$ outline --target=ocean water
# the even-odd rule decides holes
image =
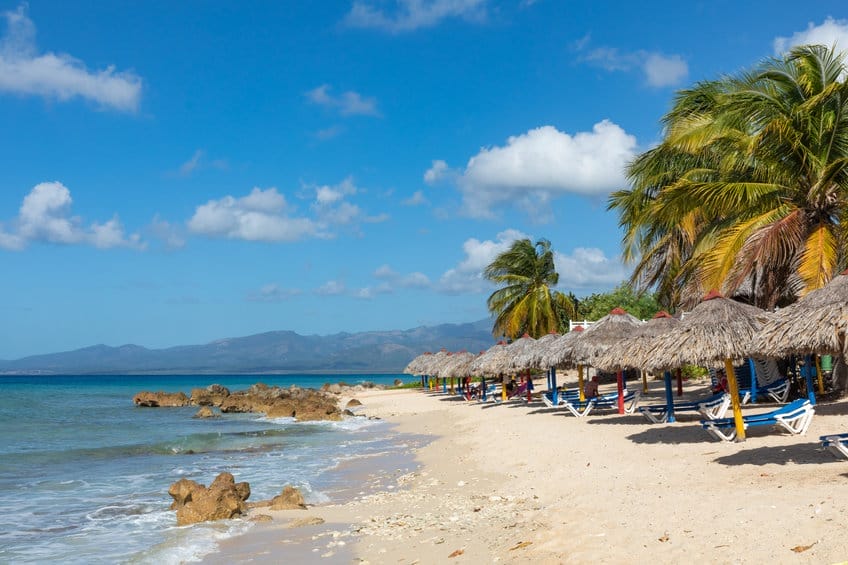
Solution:
[[[177,563],[195,560],[216,549],[218,541],[251,527],[247,522],[236,520],[177,527],[168,490],[170,484],[184,477],[208,485],[220,471],[231,471],[237,481],[249,481],[252,501],[270,499],[289,483],[301,489],[308,503],[328,502],[351,484],[340,468],[359,458],[397,456],[409,448],[385,422],[352,417],[341,422],[298,423],[290,419],[269,419],[257,414],[226,414],[216,419],[192,419],[197,407],[173,408],[135,408],[132,395],[143,390],[191,393],[190,389],[218,383],[238,391],[260,381],[270,385],[320,388],[323,383],[343,381],[353,384],[366,380],[389,384],[401,375],[374,375],[155,376],[48,376],[0,377],[0,563]]]

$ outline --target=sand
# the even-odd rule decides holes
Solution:
[[[469,403],[456,397],[413,390],[372,391],[358,396],[365,414],[394,422],[401,433],[428,434],[435,439],[415,451],[421,466],[411,473],[389,473],[376,493],[359,496],[349,503],[314,507],[304,511],[266,512],[274,519],[229,542],[206,562],[437,563],[834,563],[848,560],[848,538],[844,534],[848,513],[848,460],[839,460],[818,446],[818,435],[848,431],[848,402],[820,404],[806,436],[792,436],[770,428],[752,428],[745,443],[718,442],[701,429],[695,416],[681,414],[674,424],[649,424],[641,415],[596,414],[578,420],[563,410],[548,409],[540,402],[513,402],[502,405]],[[291,520],[319,516],[325,524],[296,528],[285,527]],[[645,403],[662,402],[662,383],[652,382]],[[685,397],[704,396],[705,385],[688,385]],[[771,409],[765,405],[745,407],[746,414]]]

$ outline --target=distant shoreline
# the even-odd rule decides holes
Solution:
[[[402,369],[393,369],[371,370],[365,371],[357,370],[332,369],[334,370],[288,370],[266,371],[189,371],[181,370],[177,371],[167,370],[141,371],[93,371],[71,372],[35,371],[8,371],[0,372],[0,377],[31,376],[158,376],[168,375],[177,376],[193,376],[198,375],[221,376],[264,375],[353,375],[357,376],[402,374]]]

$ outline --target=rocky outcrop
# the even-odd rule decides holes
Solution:
[[[182,392],[172,393],[160,392],[140,392],[133,397],[133,403],[138,406],[145,407],[179,407],[189,405],[189,398]]]
[[[340,400],[334,395],[323,391],[292,386],[287,388],[271,387],[262,383],[257,383],[246,390],[232,392],[220,385],[193,389],[191,399],[182,393],[140,392],[133,399],[136,404],[142,406],[184,406],[190,404],[206,407],[215,406],[223,413],[239,413],[243,412],[264,413],[271,418],[286,417],[293,417],[301,421],[326,420],[341,420],[342,413],[338,405]],[[209,412],[199,411],[195,416],[202,417]]]
[[[245,513],[247,509],[246,501],[250,495],[250,488],[247,482],[236,483],[232,474],[225,472],[218,475],[208,488],[203,485],[188,479],[182,479],[172,484],[168,491],[173,500],[171,507],[177,514],[177,525],[181,526],[199,522],[206,521],[235,518]]]
[[[230,396],[230,390],[223,386],[218,384],[212,384],[205,388],[194,388],[191,392],[191,404],[201,406],[220,406],[226,398]]]
[[[194,418],[204,419],[207,418],[216,418],[220,417],[220,415],[207,406],[202,406],[198,411],[193,417]]]
[[[370,381],[366,381],[355,385],[351,385],[345,382],[333,383],[325,383],[321,389],[322,391],[337,395],[350,395],[369,390],[383,390],[387,387],[384,385],[378,385]]]
[[[301,493],[297,488],[288,485],[282,489],[281,495],[278,495],[271,500],[270,509],[275,510],[302,509],[306,509],[306,505],[303,497]]]

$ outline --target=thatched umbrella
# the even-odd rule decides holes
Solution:
[[[614,308],[610,313],[593,324],[578,338],[571,341],[567,348],[573,363],[580,365],[590,365],[595,366],[595,358],[614,344],[631,335],[633,330],[643,324],[639,319],[629,314],[623,308]],[[619,414],[624,414],[624,388],[622,371],[617,371],[618,404]],[[578,381],[582,401],[583,395],[582,371],[578,371]]]
[[[450,378],[450,387],[452,393],[453,391],[455,378],[459,379],[467,375],[467,366],[473,362],[475,355],[464,351],[451,354],[441,362],[436,370],[437,375],[446,382]]]
[[[671,317],[666,311],[661,311],[646,323],[633,328],[630,336],[613,344],[605,351],[595,357],[595,366],[602,370],[611,372],[634,368],[644,368],[655,349],[654,342],[657,337],[675,328],[680,323],[679,319]],[[674,409],[670,371],[664,371],[665,389],[668,408],[668,422],[674,422]],[[643,381],[643,387],[647,384]]]
[[[813,355],[832,355],[845,357],[848,352],[848,275],[848,269],[832,279],[828,284],[821,288],[810,292],[793,304],[770,315],[754,338],[751,351],[755,355],[771,358],[785,358],[792,354]],[[819,366],[819,392],[823,389],[822,373]],[[812,388],[808,381],[808,389]]]
[[[530,362],[536,366],[541,368],[545,367],[549,368],[550,380],[549,386],[552,402],[556,405],[558,401],[558,392],[556,380],[556,369],[570,366],[570,358],[567,353],[569,351],[568,344],[573,340],[579,337],[585,329],[581,326],[576,326],[573,330],[563,335],[552,334],[556,337],[546,340],[546,345],[536,350],[532,355]],[[537,340],[537,343],[543,341],[544,337]]]
[[[647,361],[648,370],[664,370],[690,364],[713,368],[724,368],[728,379],[738,441],[744,440],[745,434],[739,399],[738,386],[734,369],[734,361],[739,362],[747,355],[754,335],[760,329],[765,312],[761,309],[725,298],[714,290],[705,296],[701,303],[688,313],[675,329],[656,338],[652,344],[655,349],[655,355]]]
[[[547,366],[542,365],[541,361],[543,357],[552,343],[562,335],[552,332],[535,340],[533,343],[513,358],[513,366],[516,370],[541,369],[547,368]]]
[[[507,364],[504,368],[504,372],[512,371],[517,372],[522,372],[517,369],[515,359],[522,355],[527,351],[533,348],[537,340],[526,333],[522,337],[509,344],[506,349],[507,357]],[[526,378],[527,400],[530,401],[532,397],[532,382],[529,373],[521,378]]]

